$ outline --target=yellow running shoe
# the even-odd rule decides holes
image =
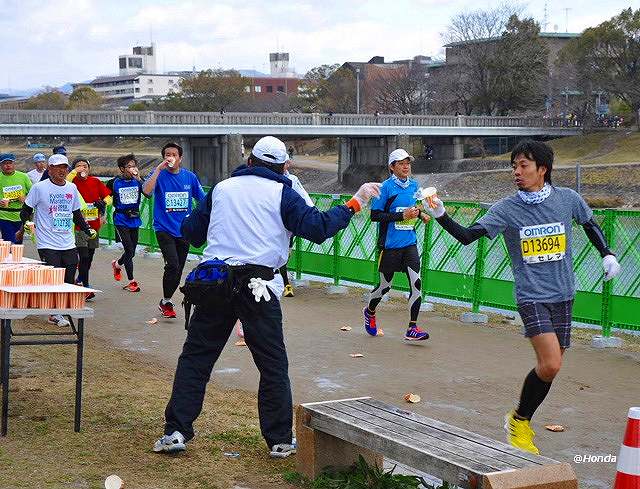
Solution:
[[[521,450],[535,454],[539,454],[538,448],[533,444],[533,440],[535,433],[531,428],[528,420],[520,420],[515,417],[515,411],[513,410],[505,416],[505,423],[504,428],[507,433],[507,441],[513,446]]]
[[[284,291],[284,297],[293,297],[294,295],[293,289],[291,285],[286,285]]]

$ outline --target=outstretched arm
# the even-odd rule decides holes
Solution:
[[[442,202],[439,198],[435,197],[432,200],[436,208],[426,207],[426,210],[431,216],[435,218],[442,227],[446,231],[457,240],[464,245],[467,245],[488,234],[484,227],[477,223],[474,224],[469,227],[462,226],[455,221],[447,214]]]

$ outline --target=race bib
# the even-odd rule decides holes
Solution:
[[[167,212],[182,211],[187,211],[189,202],[189,192],[184,191],[182,192],[165,192],[165,208]]]
[[[91,203],[86,203],[87,207],[86,209],[82,209],[82,213],[86,221],[90,221],[95,220],[99,218],[99,214],[98,210],[95,206],[95,205]]]
[[[401,231],[413,231],[415,227],[416,221],[417,223],[417,218],[413,218],[400,221],[395,221],[394,225],[396,230]],[[408,207],[396,207],[395,212],[403,212]]]
[[[118,192],[119,198],[121,204],[136,204],[138,201],[139,193],[139,189],[136,185],[136,187],[123,187],[119,188]]]
[[[565,227],[562,222],[553,223],[524,227],[520,229],[520,236],[522,257],[524,262],[531,264],[562,260],[566,252],[566,240]]]
[[[61,211],[53,212],[52,217],[53,231],[58,232],[64,233],[72,231],[73,227],[73,218],[71,212]]]
[[[12,186],[7,186],[2,188],[3,192],[3,199],[16,200],[24,194],[22,185],[14,185]]]

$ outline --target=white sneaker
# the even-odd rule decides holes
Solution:
[[[65,318],[61,315],[54,315],[49,317],[48,322],[57,326],[62,327],[66,327],[70,326],[70,322]]]
[[[296,454],[296,440],[294,437],[291,444],[282,443],[273,446],[270,452],[270,457],[275,458],[284,458],[288,457],[293,454]]]
[[[185,451],[186,447],[184,437],[179,431],[175,431],[170,435],[164,435],[154,443],[153,452],[160,452],[175,453]]]

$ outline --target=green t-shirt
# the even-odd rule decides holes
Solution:
[[[20,221],[20,210],[23,204],[18,197],[21,196],[26,197],[32,185],[31,179],[24,173],[16,170],[12,175],[6,175],[0,172],[0,199],[10,199],[9,205],[5,207],[0,207],[0,220],[15,221]],[[16,209],[15,211],[1,210],[3,209]]]

